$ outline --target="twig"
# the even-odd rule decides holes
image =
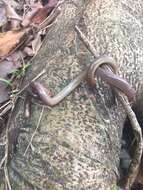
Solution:
[[[8,19],[12,19],[20,21],[22,21],[22,18],[12,16],[8,16]]]
[[[83,43],[92,54],[95,58],[99,57],[99,55],[94,47],[87,38],[81,31],[78,27],[79,26],[75,26],[75,29],[79,37]]]
[[[4,167],[4,171],[6,182],[6,189],[8,184],[8,189],[11,190],[12,189],[11,186],[9,178],[8,169],[7,170],[8,158],[9,147],[8,136],[8,132],[9,128],[12,115],[15,105],[16,104],[13,104],[9,119],[8,120],[6,128],[6,138],[5,153],[5,158]]]
[[[8,185],[8,189],[11,190],[12,190],[9,178],[8,170],[7,166],[4,166],[4,170],[6,182],[7,182],[6,185]],[[6,163],[6,162],[5,161],[5,163]]]
[[[33,134],[32,135],[32,136],[28,145],[24,153],[24,157],[25,156],[29,148],[32,143],[34,137],[37,132],[38,129],[40,125],[40,121],[41,122],[44,111],[44,107],[43,105],[42,110],[38,121],[37,126]]]
[[[7,103],[7,105],[0,113],[0,117],[1,117],[7,113],[12,107],[12,103],[10,101],[8,105]]]
[[[5,103],[5,104],[0,107],[0,119],[3,120],[2,117],[4,115],[11,109],[12,105],[12,101],[10,99],[9,101]]]
[[[9,104],[11,103],[11,100],[9,100],[9,101],[4,104],[5,105],[0,106],[0,110],[1,110]]]
[[[2,159],[0,163],[0,169],[2,169],[2,167],[6,159],[6,154]]]
[[[129,169],[129,173],[126,180],[125,188],[128,189],[134,182],[138,173],[139,166],[141,161],[142,152],[143,148],[143,143],[141,128],[138,122],[135,114],[132,109],[128,100],[126,96],[122,94],[119,90],[116,89],[119,99],[121,102],[131,122],[131,123],[135,137],[137,145],[136,148],[135,153],[133,157],[132,162]],[[96,59],[97,56],[99,56],[96,50],[95,49],[86,37],[76,25],[75,28],[75,29],[79,37],[84,44],[87,48],[93,55]]]

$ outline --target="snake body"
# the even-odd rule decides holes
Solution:
[[[100,57],[84,71],[83,71],[73,80],[61,91],[56,95],[53,97],[50,96],[48,91],[41,83],[37,82],[32,82],[30,86],[31,86],[32,92],[36,93],[36,94],[41,102],[45,105],[50,106],[52,107],[56,105],[60,102],[67,96],[76,88],[80,85],[81,81],[86,80],[91,85],[95,85],[96,80],[95,79],[95,74],[110,85],[114,87],[123,92],[127,96],[130,101],[133,101],[135,97],[135,91],[128,82],[117,75],[116,74],[117,68],[114,60],[113,59],[106,56],[101,56],[103,57]],[[106,70],[100,67],[101,66],[107,64],[113,71]]]
[[[49,96],[49,92],[48,91],[41,83],[37,82],[33,82],[31,85],[32,91],[37,94],[39,99],[41,100],[44,105],[51,106],[51,107],[59,103],[60,102],[67,96],[76,88],[78,87],[81,82],[85,78],[87,74],[87,70],[85,71],[84,71],[78,76],[73,80],[61,91],[59,93],[53,97]]]

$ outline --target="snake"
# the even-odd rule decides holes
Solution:
[[[35,81],[30,84],[30,87],[32,91],[44,105],[52,107],[58,104],[59,103],[67,96],[79,86],[81,82],[85,80],[87,81],[89,85],[94,86],[96,83],[96,78],[95,76],[99,77],[110,85],[116,88],[122,92],[128,97],[129,101],[133,101],[136,93],[132,86],[124,79],[117,75],[117,65],[115,61],[111,58],[107,56],[101,56],[96,60],[89,66],[83,71],[81,71],[77,77],[70,82],[67,86],[62,89],[59,93],[52,97],[49,92],[50,91],[39,82]],[[108,65],[106,66],[110,67],[110,70],[108,69],[102,68],[103,65]]]

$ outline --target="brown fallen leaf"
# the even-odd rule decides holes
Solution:
[[[46,31],[48,31],[48,28],[50,28],[58,16],[61,12],[61,10],[58,6],[58,8],[55,8],[47,18],[40,24],[39,23],[38,30],[42,30],[45,31],[45,32],[44,36],[46,33]],[[46,30],[44,30],[45,28]]]
[[[22,20],[21,16],[18,15],[15,10],[9,3],[10,2],[4,1],[5,11],[6,9],[6,15],[9,20],[11,27],[9,28],[14,29],[20,28],[20,23]]]
[[[31,24],[31,20],[32,18],[36,13],[39,9],[43,7],[41,4],[36,4],[35,6],[31,8],[31,11],[30,11],[25,15],[21,24],[23,27],[27,27]]]
[[[47,4],[43,7],[42,5],[38,5],[32,9],[32,11],[27,13],[24,18],[22,24],[23,27],[27,27],[28,26],[31,24],[38,24],[42,23],[51,12],[56,6],[58,2],[57,0],[49,0],[48,3],[49,4]]]
[[[25,32],[25,30],[21,30],[19,31],[9,31],[4,33],[0,33],[0,57],[2,57],[8,55],[9,52],[13,49],[20,43],[24,36]]]
[[[58,2],[57,0],[49,0],[47,4],[42,8],[39,9],[31,19],[31,22],[34,24],[38,24],[42,23],[51,12],[56,6]]]
[[[7,75],[13,72],[22,66],[22,56],[23,56],[21,52],[19,51],[17,52],[16,52],[10,56],[5,60],[1,62],[0,67],[0,78],[4,78],[8,76]]]
[[[23,55],[22,52],[18,51],[18,52],[13,53],[11,56],[7,57],[7,59],[1,62],[0,67],[0,104],[8,100],[9,98],[10,90],[7,86],[7,83],[3,81],[5,80],[6,82],[8,79],[7,75],[15,71],[21,67],[22,65],[22,59]]]
[[[2,2],[7,4],[7,3],[11,6],[17,9],[19,9],[20,5],[20,2],[16,2],[15,0],[9,0],[11,1],[5,0],[1,0]]]
[[[50,7],[50,9],[46,7],[45,7],[38,9],[38,10],[35,14],[31,19],[31,23],[36,24],[41,24],[46,18],[48,14],[49,13],[50,13],[52,9]]]
[[[23,19],[16,13],[16,12],[12,6],[7,3],[9,2],[5,2],[5,4],[6,14],[8,18],[13,18],[19,20]]]

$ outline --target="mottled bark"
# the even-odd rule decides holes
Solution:
[[[26,155],[24,155],[25,150],[36,127],[38,122],[42,107],[33,103],[32,115],[29,121],[24,120],[23,115],[23,100],[20,101],[15,110],[11,127],[18,126],[27,128],[29,132],[20,135],[17,151],[12,160],[9,169],[11,181],[14,189],[34,189],[34,185],[37,189],[60,190],[64,189],[73,190],[117,189],[116,184],[119,178],[119,173],[118,168],[119,164],[120,142],[123,124],[126,116],[122,107],[118,101],[114,102],[111,89],[109,86],[101,81],[98,81],[96,87],[92,88],[85,82],[63,101],[58,105],[51,109],[45,108],[39,128]],[[38,80],[48,87],[56,94],[77,75],[80,71],[85,69],[87,65],[91,64],[94,59],[93,57],[84,46],[79,39],[73,27],[77,24],[86,35],[96,49],[99,56],[105,54],[114,58],[119,66],[119,74],[128,80],[136,89],[139,97],[141,93],[143,77],[142,63],[143,37],[142,23],[143,13],[143,6],[141,0],[134,1],[132,0],[101,0],[97,1],[93,0],[86,1],[82,0],[76,0],[72,1],[66,1],[61,6],[61,13],[58,17],[56,23],[52,26],[38,55],[33,59],[31,68],[27,75],[26,82],[31,79],[44,69],[48,72]]]

